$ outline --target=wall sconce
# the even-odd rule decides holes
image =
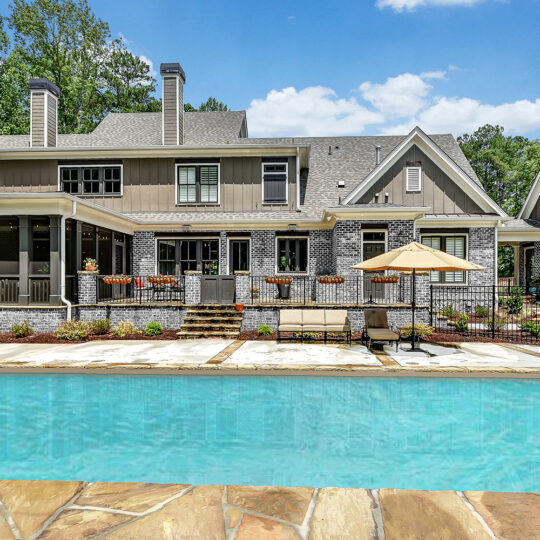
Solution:
[[[191,225],[182,225],[182,229],[181,227],[182,232],[191,232],[192,228]]]

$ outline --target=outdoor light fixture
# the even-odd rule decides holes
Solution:
[[[295,224],[289,224],[288,226],[288,230],[291,231],[295,231],[297,229],[297,225]]]
[[[190,232],[192,228],[191,229],[191,225],[182,225],[182,231],[185,232]]]

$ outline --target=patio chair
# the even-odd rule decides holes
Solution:
[[[142,298],[145,290],[147,290],[144,280],[142,277],[134,277],[133,279],[135,290],[135,295],[139,302],[140,303],[142,302]]]
[[[366,309],[364,313],[365,319],[365,324],[362,336],[362,341],[367,344],[368,348],[370,348],[373,341],[381,342],[379,341],[391,343],[396,342],[396,352],[401,338],[400,334],[392,330],[388,323],[387,312],[385,309]]]

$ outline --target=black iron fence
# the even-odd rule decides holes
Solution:
[[[250,303],[254,305],[259,304],[296,304],[300,305],[315,304],[346,304],[353,305],[376,304],[410,304],[410,276],[401,276],[371,277],[367,275],[348,275],[339,277],[325,276],[281,276],[275,277],[251,276]]]
[[[98,276],[97,281],[97,302],[118,303],[148,303],[171,302],[183,303],[185,299],[185,276]]]
[[[500,284],[491,286],[445,287],[431,286],[431,306],[430,323],[437,333],[463,334],[464,340],[471,337],[481,337],[509,341],[538,342],[540,333],[540,298],[533,295],[525,295],[522,288]]]

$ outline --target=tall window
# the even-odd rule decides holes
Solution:
[[[158,271],[162,274],[174,275],[179,274],[183,275],[186,271],[195,270],[201,271],[204,275],[215,275],[219,274],[219,239],[170,239],[170,240],[158,240]]]
[[[422,244],[442,251],[454,256],[465,259],[466,255],[466,236],[462,235],[454,236],[422,236]],[[464,271],[450,272],[432,271],[430,279],[432,283],[441,283],[464,284],[466,280]]]
[[[121,195],[122,189],[122,168],[120,165],[112,166],[96,166],[59,166],[60,188],[64,192],[76,195],[97,196],[103,195],[108,196],[116,196]]]
[[[193,204],[215,203],[219,203],[219,169],[218,165],[178,165],[178,204]]]
[[[274,163],[263,163],[263,203],[274,203],[281,204],[287,202],[287,170],[288,166],[287,162],[278,162]]]
[[[308,238],[278,238],[277,243],[277,264],[279,272],[307,272],[308,266]]]

